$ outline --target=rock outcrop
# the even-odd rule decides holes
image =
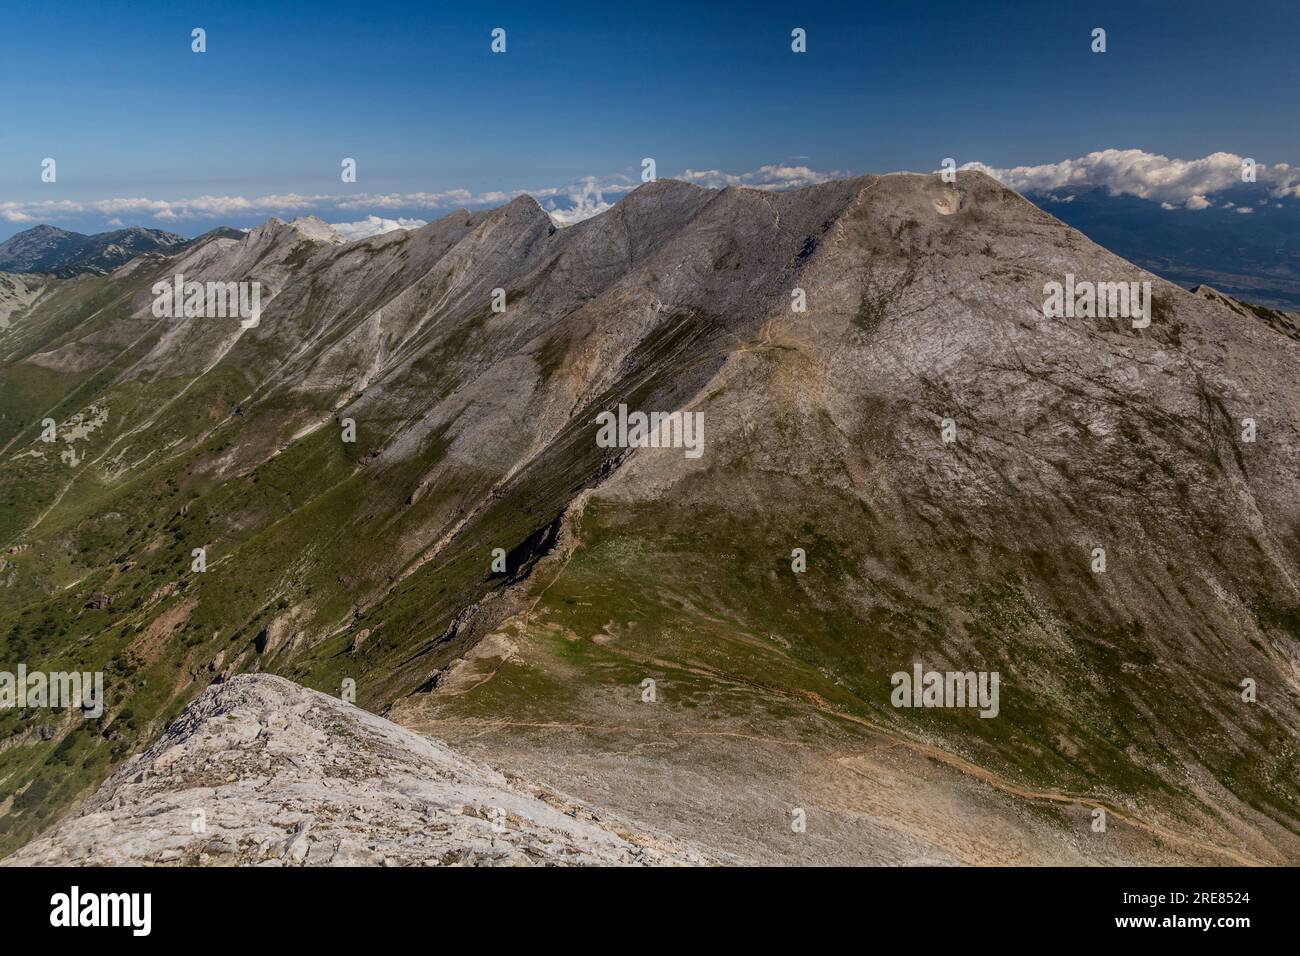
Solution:
[[[699,864],[705,859],[685,846],[650,836],[468,760],[443,745],[337,699],[269,675],[241,675],[210,688],[186,709],[156,744],[120,769],[76,815],[3,862],[7,865],[447,865]]]

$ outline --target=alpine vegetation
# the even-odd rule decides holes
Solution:
[[[628,412],[626,404],[620,403],[616,413],[608,410],[600,412],[594,420],[600,425],[595,441],[599,448],[683,448],[687,459],[699,459],[703,453],[704,431],[704,412]]]

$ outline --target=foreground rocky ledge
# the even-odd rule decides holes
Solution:
[[[158,743],[123,766],[73,817],[4,860],[5,865],[359,865],[700,864],[703,856],[680,844],[641,833],[463,757],[439,743],[344,702],[277,677],[242,674],[208,689],[181,714]]]

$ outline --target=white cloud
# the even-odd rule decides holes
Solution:
[[[569,186],[530,192],[537,199],[559,225],[568,225],[607,211],[623,195],[641,184],[622,175],[603,179],[588,176]],[[838,173],[821,173],[804,166],[765,165],[752,172],[733,174],[717,170],[698,171],[687,169],[678,178],[692,184],[714,188],[742,186],[766,190],[783,190],[825,182],[838,177]]]
[[[1293,198],[1300,199],[1300,167],[1294,167],[1284,163],[1279,163],[1270,168],[1272,172],[1282,184],[1273,190],[1272,195],[1276,198]]]
[[[425,192],[334,195],[282,193],[252,197],[207,195],[169,200],[142,197],[20,202],[0,202],[0,219],[10,222],[51,222],[97,215],[112,223],[153,220],[175,226],[185,222],[279,215],[285,218],[309,214],[342,220],[333,227],[347,238],[354,239],[397,228],[414,228],[426,222],[409,214],[501,205],[525,193],[535,197],[558,224],[568,225],[602,213],[641,183],[621,173],[605,177],[588,176],[566,185],[536,189],[493,190],[476,192],[466,189]],[[766,165],[751,172],[732,174],[717,170],[699,171],[686,170],[680,178],[700,185],[715,186],[741,185],[766,190],[788,189],[828,181],[839,174],[818,172],[806,166]]]
[[[612,207],[614,203],[606,199],[606,193],[613,195],[616,200],[634,187],[624,176],[613,180],[602,181],[594,177],[586,177],[578,182],[566,187],[540,190],[532,193],[535,199],[544,200],[543,207],[558,225],[568,225],[598,215]],[[563,207],[557,204],[557,197],[569,204]]]
[[[455,209],[498,206],[526,193],[534,196],[558,224],[567,225],[601,214],[641,183],[623,174],[604,177],[588,176],[566,185],[534,189],[473,191],[464,189],[424,192],[333,195],[284,193],[252,197],[208,195],[170,200],[135,197],[77,201],[0,202],[0,220],[12,223],[52,222],[98,215],[113,225],[153,220],[175,228],[188,221],[219,221],[225,219],[316,214],[325,220],[340,219],[333,228],[351,240],[398,228],[416,228],[439,213]],[[975,161],[962,169],[980,169],[1016,189],[1057,202],[1073,201],[1072,187],[1099,187],[1114,195],[1131,195],[1158,202],[1165,209],[1203,210],[1216,204],[1211,195],[1241,184],[1242,156],[1222,151],[1197,160],[1172,159],[1140,150],[1108,149],[1052,164],[996,168]],[[768,164],[748,172],[731,173],[716,169],[684,171],[679,178],[698,185],[712,187],[743,186],[763,190],[784,190],[821,183],[845,175],[838,172],[821,172],[804,165]],[[1273,200],[1300,198],[1300,166],[1260,164],[1256,166],[1257,179]]]
[[[1241,206],[1242,207],[1237,207],[1236,212],[1244,214],[1251,214],[1255,211],[1253,207],[1249,207]]]
[[[372,214],[359,221],[352,222],[330,223],[330,227],[346,240],[352,241],[400,229],[417,229],[427,224],[426,220],[410,218],[387,219]]]
[[[681,177],[685,181],[708,187],[745,186],[767,190],[779,190],[796,188],[825,182],[838,177],[840,173],[823,173],[815,171],[806,166],[766,165],[752,172],[737,174],[729,174],[716,169],[700,171],[687,169]]]
[[[138,221],[148,218],[169,222],[219,219],[238,216],[292,216],[301,214],[360,213],[379,219],[377,212],[398,212],[452,210],[457,208],[496,206],[529,192],[538,197],[555,196],[578,200],[574,205],[582,205],[581,197],[591,194],[591,189],[581,183],[576,186],[551,188],[535,191],[524,190],[473,192],[461,189],[437,192],[331,195],[274,194],[256,197],[228,196],[204,196],[170,200],[142,198],[118,198],[77,201],[0,202],[0,217],[10,222],[51,221],[93,215]],[[631,187],[608,182],[598,187],[596,193],[625,191]],[[598,201],[586,203],[589,209],[599,207]]]
[[[1137,149],[1106,149],[1081,157],[1043,165],[996,168],[978,162],[965,164],[962,169],[979,169],[1022,192],[1038,194],[1069,187],[1103,187],[1111,196],[1128,195],[1159,202],[1166,208],[1204,209],[1215,204],[1207,196],[1242,185],[1243,156],[1221,151],[1196,160],[1175,159]],[[1270,165],[1256,164],[1256,181],[1269,187],[1271,195],[1277,198],[1289,196],[1300,198],[1300,170],[1283,163]]]
[[[205,196],[175,200],[160,200],[144,198],[116,198],[80,201],[66,200],[27,202],[0,202],[0,214],[9,220],[18,215],[47,220],[90,214],[100,214],[107,218],[134,219],[149,217],[168,220],[207,219],[245,213],[270,215],[279,212],[306,211],[335,201],[337,197],[287,194],[250,198],[225,196],[221,197]]]

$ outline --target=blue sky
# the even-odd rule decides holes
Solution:
[[[819,175],[934,169],[945,156],[1000,167],[1047,165],[1105,149],[1129,149],[1189,161],[1220,152],[1300,165],[1300,8],[1294,2],[1210,3],[970,3],[734,4],[598,4],[275,3],[9,2],[4,9],[0,69],[9,119],[0,129],[0,239],[40,220],[82,230],[143,223],[191,235],[220,221],[245,227],[268,217],[268,204],[216,203],[157,215],[157,205],[106,207],[102,200],[425,195],[420,202],[320,203],[325,218],[436,216],[446,209],[489,202],[495,194],[553,190],[551,202],[564,207],[587,176],[601,189],[595,209],[638,178],[642,156],[655,157],[660,177],[710,171],[744,177],[765,166],[802,167]],[[507,30],[507,53],[495,56],[488,48],[493,27]],[[358,160],[358,182],[340,183],[341,158]],[[807,29],[808,53],[791,53],[790,30]],[[1107,29],[1107,53],[1090,52],[1090,30]],[[191,53],[190,30],[206,29],[208,52]],[[40,162],[57,159],[57,183],[41,183]],[[316,211],[298,202],[281,214]]]

